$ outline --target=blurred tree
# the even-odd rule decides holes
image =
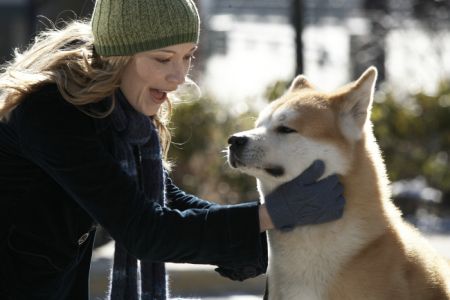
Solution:
[[[276,100],[278,98],[288,89],[289,85],[289,83],[285,81],[276,81],[274,84],[266,88],[265,95],[264,93],[265,98],[269,100],[270,101]]]
[[[378,99],[374,106],[372,114],[375,134],[383,151],[390,178],[393,181],[412,178],[423,175],[431,186],[440,190],[444,193],[444,201],[450,204],[450,170],[449,166],[450,154],[450,81],[442,83],[436,95],[427,95],[419,92],[402,102],[395,98],[393,94],[388,92]]]
[[[172,176],[176,184],[188,192],[218,203],[235,203],[255,199],[257,196],[254,178],[239,173],[228,166],[225,153],[228,137],[235,132],[249,129],[253,126],[254,118],[250,115],[243,115],[236,117],[231,116],[226,109],[208,97],[204,97],[200,100],[177,104],[173,116],[173,142],[169,154],[174,164]]]

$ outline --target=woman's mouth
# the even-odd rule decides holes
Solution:
[[[167,93],[164,91],[163,91],[156,89],[151,88],[149,89],[150,95],[151,97],[154,102],[158,104],[162,104],[167,98]]]

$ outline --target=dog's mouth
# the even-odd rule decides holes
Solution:
[[[262,170],[268,174],[274,177],[279,177],[284,175],[285,174],[285,170],[282,166],[274,165],[266,166],[262,167],[254,166],[249,166],[238,157],[238,156],[234,155],[230,155],[229,160],[230,165],[234,168],[250,168]]]
[[[267,167],[263,168],[265,172],[266,172],[272,176],[275,177],[279,177],[284,175],[285,171],[283,167],[274,165],[274,166]]]
[[[260,165],[246,162],[241,156],[240,153],[230,147],[228,153],[228,162],[232,168],[239,168],[251,170],[252,169],[257,170],[261,170],[273,177],[280,177],[285,174],[285,170],[282,166],[274,164],[264,164]]]
[[[229,157],[229,163],[233,168],[244,167],[247,165],[241,160],[240,160],[238,156],[232,152],[230,152]]]

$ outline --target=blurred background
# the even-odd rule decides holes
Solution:
[[[234,132],[252,128],[258,109],[282,94],[296,74],[303,73],[321,90],[330,90],[357,78],[369,65],[375,65],[380,72],[372,117],[375,133],[383,151],[392,185],[394,201],[404,213],[405,218],[419,228],[442,254],[450,256],[450,175],[449,160],[450,138],[450,0],[196,0],[203,20],[200,46],[191,75],[203,91],[202,99],[185,99],[175,105],[172,127],[174,136],[170,156],[175,165],[173,176],[176,183],[187,191],[209,200],[224,204],[241,202],[256,198],[255,180],[230,169],[226,162],[225,153],[227,137]],[[0,41],[0,63],[10,60],[14,48],[24,49],[36,33],[48,24],[44,17],[57,24],[76,18],[89,18],[95,0],[0,0],[0,24],[2,35]],[[220,278],[209,266],[171,265],[169,269],[173,295],[184,297],[195,296],[204,299],[231,299],[260,297],[264,289],[263,276],[240,284]],[[105,234],[99,234],[92,270],[92,299],[102,299],[106,286],[107,268],[110,262],[112,247]]]

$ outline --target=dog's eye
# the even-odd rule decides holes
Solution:
[[[296,132],[296,130],[290,128],[285,126],[280,126],[276,128],[276,132],[279,133],[283,134],[287,134]]]

